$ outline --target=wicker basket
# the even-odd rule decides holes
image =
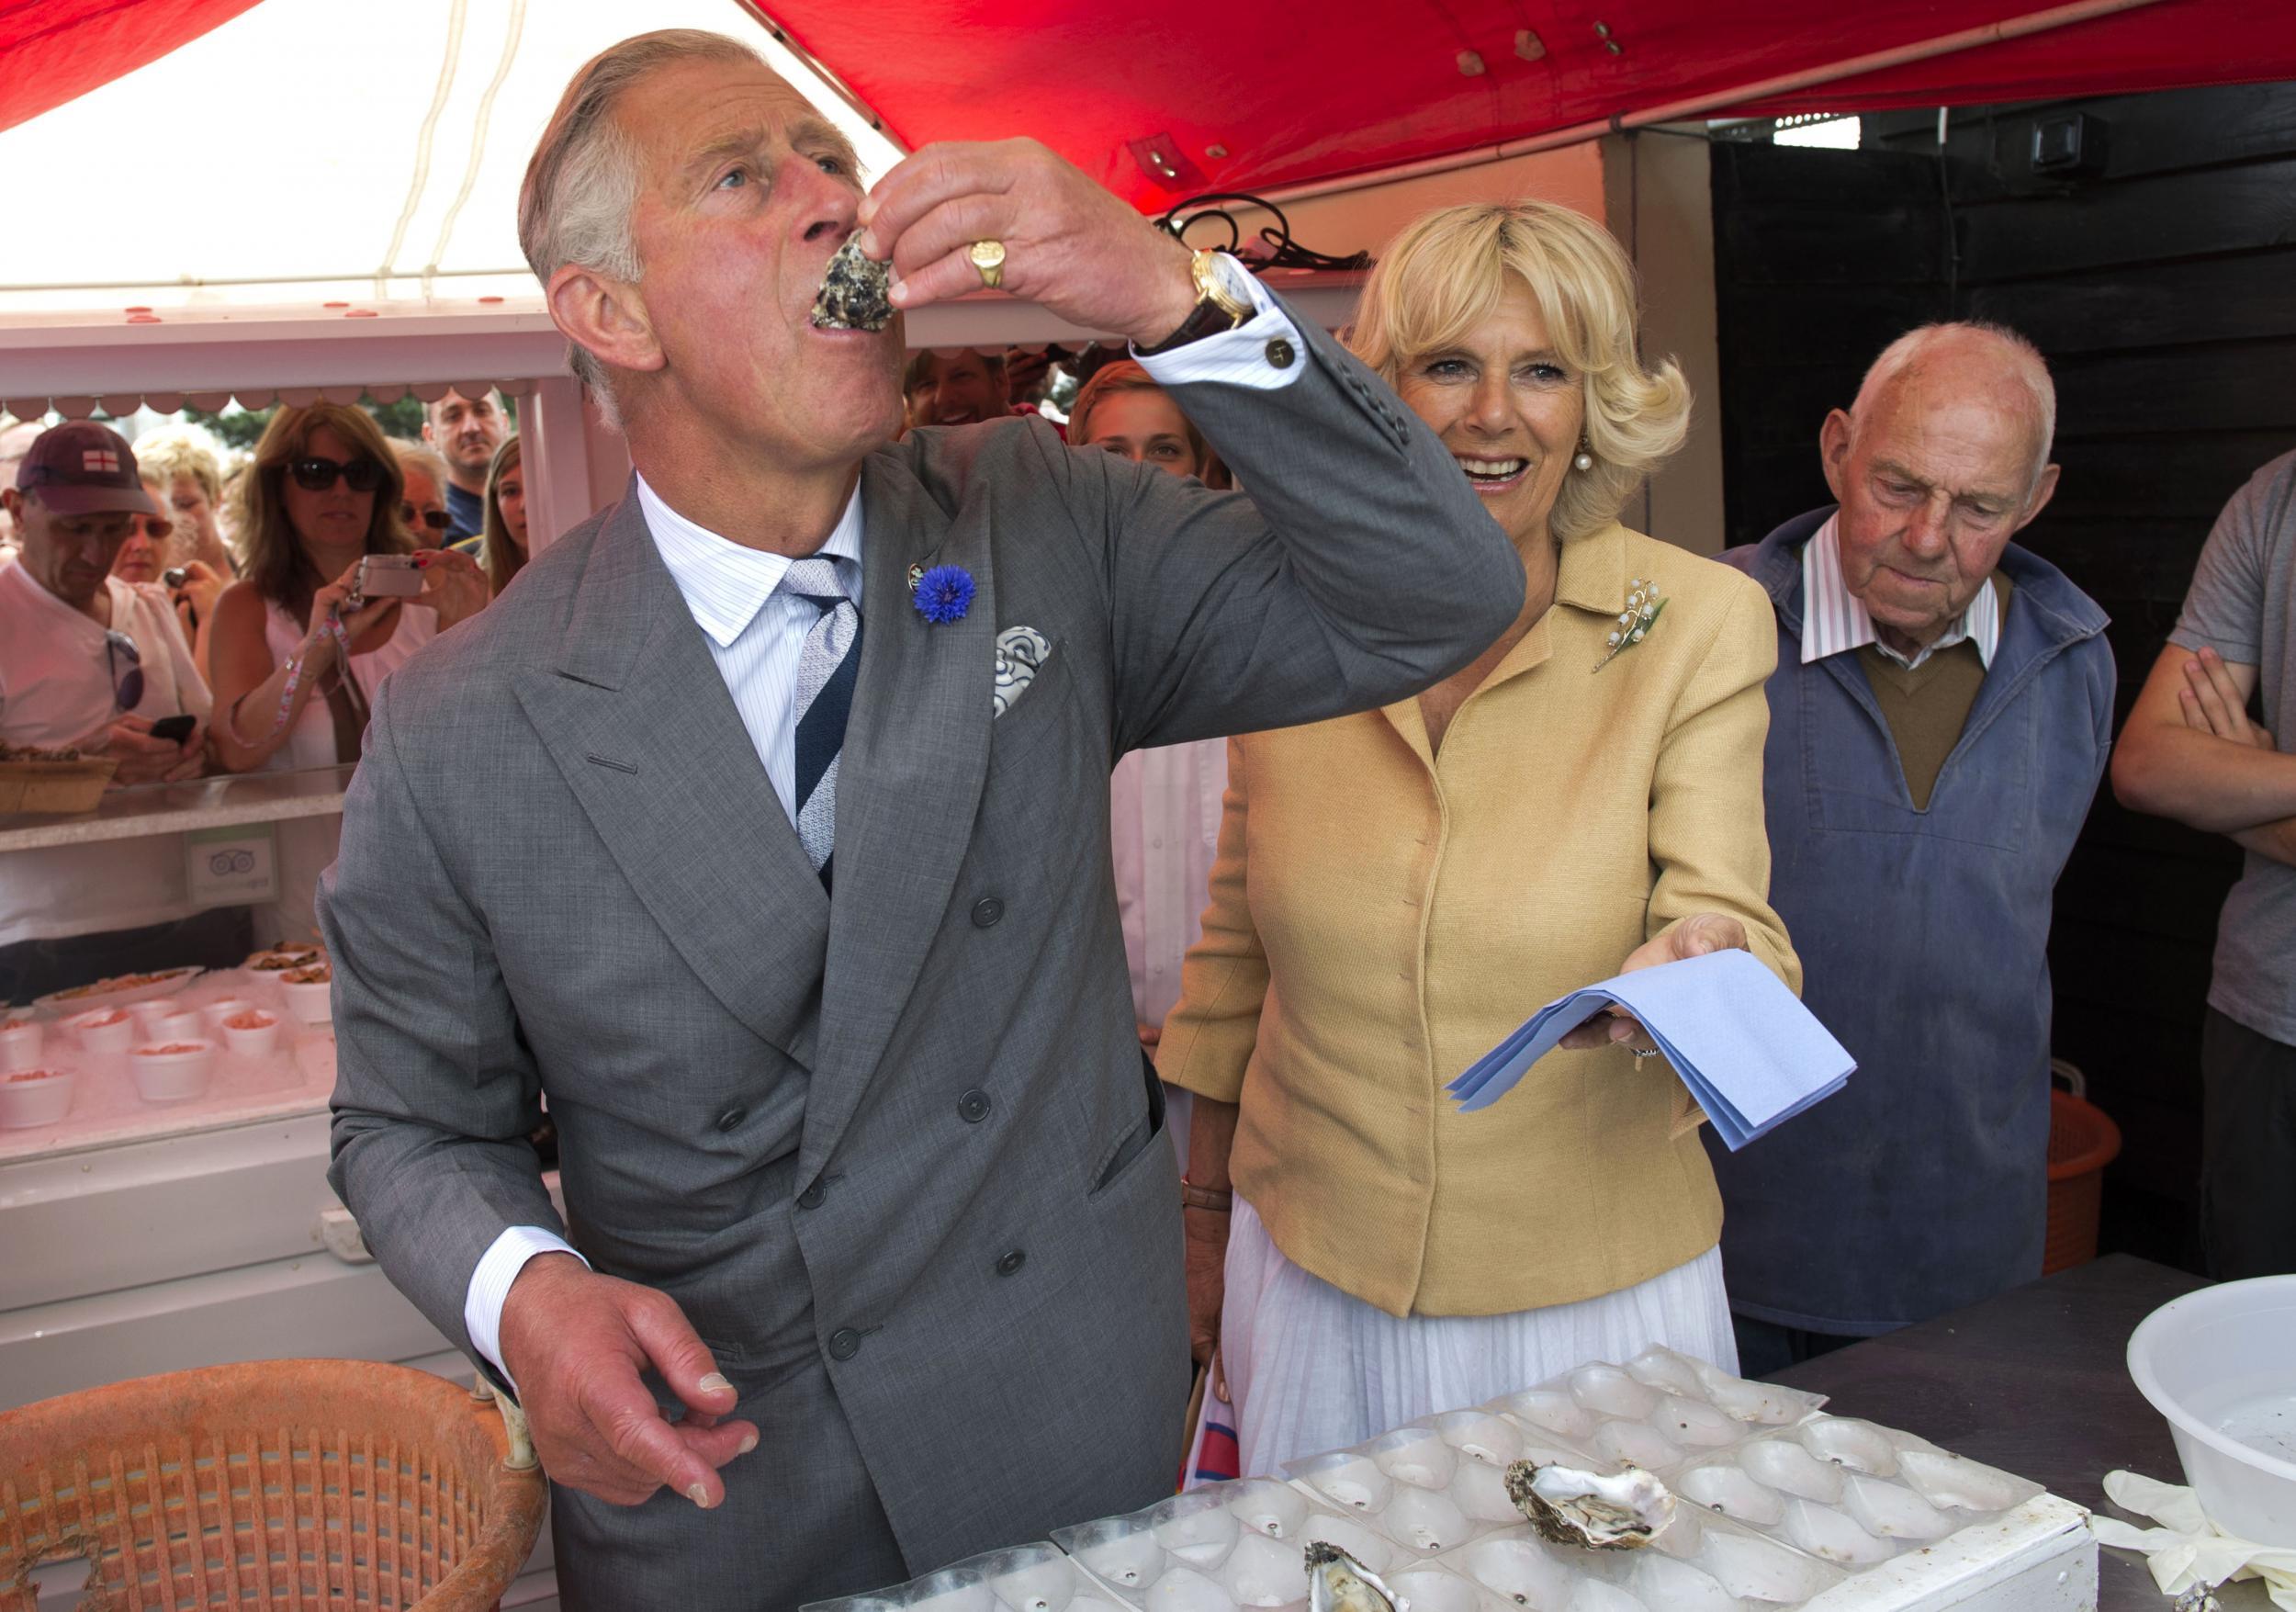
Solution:
[[[479,1612],[492,1606],[525,1561],[543,1516],[546,1489],[518,1413],[424,1371],[355,1361],[288,1360],[223,1366],[136,1380],[0,1413],[0,1609],[34,1612],[33,1566],[80,1558],[93,1564],[83,1612],[190,1612],[191,1607],[308,1612]]]
[[[118,765],[117,758],[97,757],[71,761],[0,761],[0,813],[80,813],[95,810]]]

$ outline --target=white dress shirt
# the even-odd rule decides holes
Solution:
[[[1878,652],[1910,671],[1922,665],[1931,655],[1967,639],[1974,643],[1983,666],[1988,670],[1998,645],[2000,628],[1999,603],[1990,577],[1958,619],[1934,641],[1908,659],[1880,638],[1866,606],[1847,588],[1840,550],[1839,513],[1835,514],[1807,541],[1803,551],[1804,615],[1801,659],[1802,665],[1873,644]]]
[[[1208,739],[1130,752],[1118,761],[1111,776],[1111,857],[1121,928],[1131,974],[1136,1020],[1159,1029],[1179,996],[1182,960],[1199,935],[1210,869],[1215,857],[1227,774],[1227,739]]]
[[[710,532],[670,508],[639,476],[636,494],[651,536],[709,647],[782,807],[794,823],[795,684],[804,639],[819,615],[813,604],[776,591],[793,560],[742,547]],[[1295,325],[1255,278],[1238,267],[1223,276],[1235,289],[1249,296],[1255,312],[1244,323],[1161,355],[1136,355],[1152,378],[1164,386],[1210,381],[1270,391],[1292,384],[1308,358]],[[467,1291],[464,1319],[471,1343],[500,1370],[500,1323],[507,1294],[526,1260],[547,1252],[580,1253],[556,1234],[533,1226],[511,1226],[501,1233],[475,1268]],[[861,594],[865,518],[859,484],[819,553],[832,558],[862,618],[865,642],[868,619]],[[985,663],[982,673],[985,699],[993,671]]]

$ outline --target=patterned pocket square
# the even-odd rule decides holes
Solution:
[[[1036,630],[1022,625],[1003,629],[996,638],[995,672],[993,693],[994,716],[1000,719],[1021,700],[1052,651],[1049,640]]]

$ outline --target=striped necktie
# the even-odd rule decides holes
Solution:
[[[796,682],[795,773],[793,798],[801,844],[827,888],[831,885],[836,785],[839,754],[859,670],[861,625],[857,608],[846,593],[831,559],[818,557],[794,561],[784,574],[779,589],[813,605],[819,614],[804,641]]]

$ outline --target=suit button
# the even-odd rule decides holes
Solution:
[[[990,896],[976,902],[971,911],[971,920],[975,927],[984,930],[994,926],[1001,920],[1005,911],[1004,903],[998,898]]]
[[[1265,354],[1267,362],[1277,369],[1289,368],[1295,362],[1296,353],[1289,339],[1279,336],[1270,340],[1266,345]]]
[[[816,1180],[797,1196],[796,1202],[801,1209],[809,1210],[818,1208],[825,1200],[826,1194],[823,1185]]]
[[[850,1360],[858,1353],[861,1343],[861,1334],[850,1328],[842,1328],[832,1334],[828,1341],[828,1352],[833,1358],[839,1361]]]
[[[1001,1256],[996,1262],[996,1268],[998,1275],[1008,1277],[1019,1270],[1025,1262],[1026,1257],[1024,1250],[1013,1249]]]
[[[971,1088],[962,1094],[957,1104],[957,1110],[962,1120],[969,1123],[978,1123],[986,1118],[991,1109],[991,1102],[987,1093],[978,1088]]]
[[[730,1133],[741,1125],[747,1118],[747,1107],[737,1105],[724,1111],[716,1121],[717,1129],[722,1133]]]

